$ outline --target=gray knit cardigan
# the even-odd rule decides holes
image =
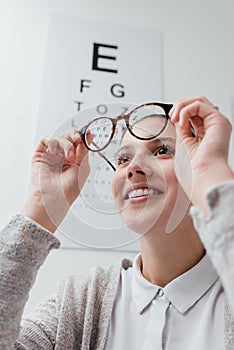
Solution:
[[[43,263],[51,248],[58,248],[60,243],[56,237],[32,221],[20,215],[15,215],[0,232],[0,350],[21,349],[21,350],[54,349],[58,350],[83,349],[102,350],[105,345],[111,315],[117,291],[122,267],[126,269],[132,264],[129,260],[125,260],[118,266],[111,266],[106,272],[101,268],[94,268],[87,277],[80,275],[68,278],[66,282],[61,282],[56,292],[38,305],[34,311],[26,318],[21,321],[23,309],[39,268]],[[200,209],[196,207],[191,207],[191,213],[195,226],[214,265],[221,279],[226,296],[226,301],[223,315],[225,326],[224,334],[225,344],[225,350],[234,350],[234,313],[230,310],[234,310],[234,181],[209,190],[206,195],[211,211],[209,218],[205,219]]]

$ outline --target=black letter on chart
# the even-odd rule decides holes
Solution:
[[[75,102],[77,105],[77,111],[80,111],[81,109],[81,104],[85,103],[80,101],[75,101]]]
[[[94,43],[93,46],[93,55],[92,70],[96,70],[101,71],[113,73],[118,73],[117,69],[113,69],[101,67],[98,64],[98,60],[99,58],[109,60],[116,60],[116,56],[104,55],[99,54],[99,49],[100,47],[105,48],[113,49],[117,50],[118,48],[118,46],[112,45],[103,44],[99,43]]]
[[[81,79],[80,90],[81,94],[83,92],[83,88],[88,88],[91,86],[89,85],[85,85],[84,82],[91,83],[91,80],[85,79]]]
[[[124,97],[125,93],[123,89],[124,89],[124,86],[121,84],[113,84],[111,87],[111,94],[115,97],[119,98]],[[115,88],[116,87],[121,88],[116,91]]]

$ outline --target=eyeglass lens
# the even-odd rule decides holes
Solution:
[[[113,125],[112,120],[106,117],[102,117],[95,119],[92,122],[91,121],[87,127],[85,135],[86,141],[87,144],[87,136],[90,131],[93,135],[93,139],[91,143],[89,143],[89,148],[91,151],[95,151],[104,149],[109,142],[112,136],[113,130]]]
[[[156,136],[160,134],[164,129],[167,123],[166,113],[163,108],[157,105],[151,104],[149,105],[141,106],[133,110],[129,115],[129,126],[133,134],[137,137],[144,140],[151,139]],[[154,131],[146,126],[148,125],[147,120],[148,118],[155,118],[155,122],[156,120]]]

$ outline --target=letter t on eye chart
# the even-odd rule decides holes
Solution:
[[[113,117],[127,112],[138,105],[147,102],[162,101],[161,33],[156,30],[95,20],[52,14],[49,19],[48,32],[40,94],[36,140],[44,135],[51,136],[56,136],[68,129],[75,128],[79,130],[90,121],[99,116]],[[110,188],[111,177],[114,172],[103,159],[93,152],[90,152],[91,173],[79,197],[72,206],[67,216],[57,231],[63,247],[78,247],[129,250],[138,250],[138,236],[129,230],[122,221],[113,200]],[[112,146],[102,152],[113,160],[113,155],[110,150]]]

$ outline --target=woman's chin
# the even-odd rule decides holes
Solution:
[[[160,224],[161,220],[159,220],[161,215],[161,213],[155,215],[149,215],[149,213],[139,213],[133,217],[129,215],[126,215],[122,213],[122,219],[129,229],[140,235],[143,235],[150,231],[159,229]]]

